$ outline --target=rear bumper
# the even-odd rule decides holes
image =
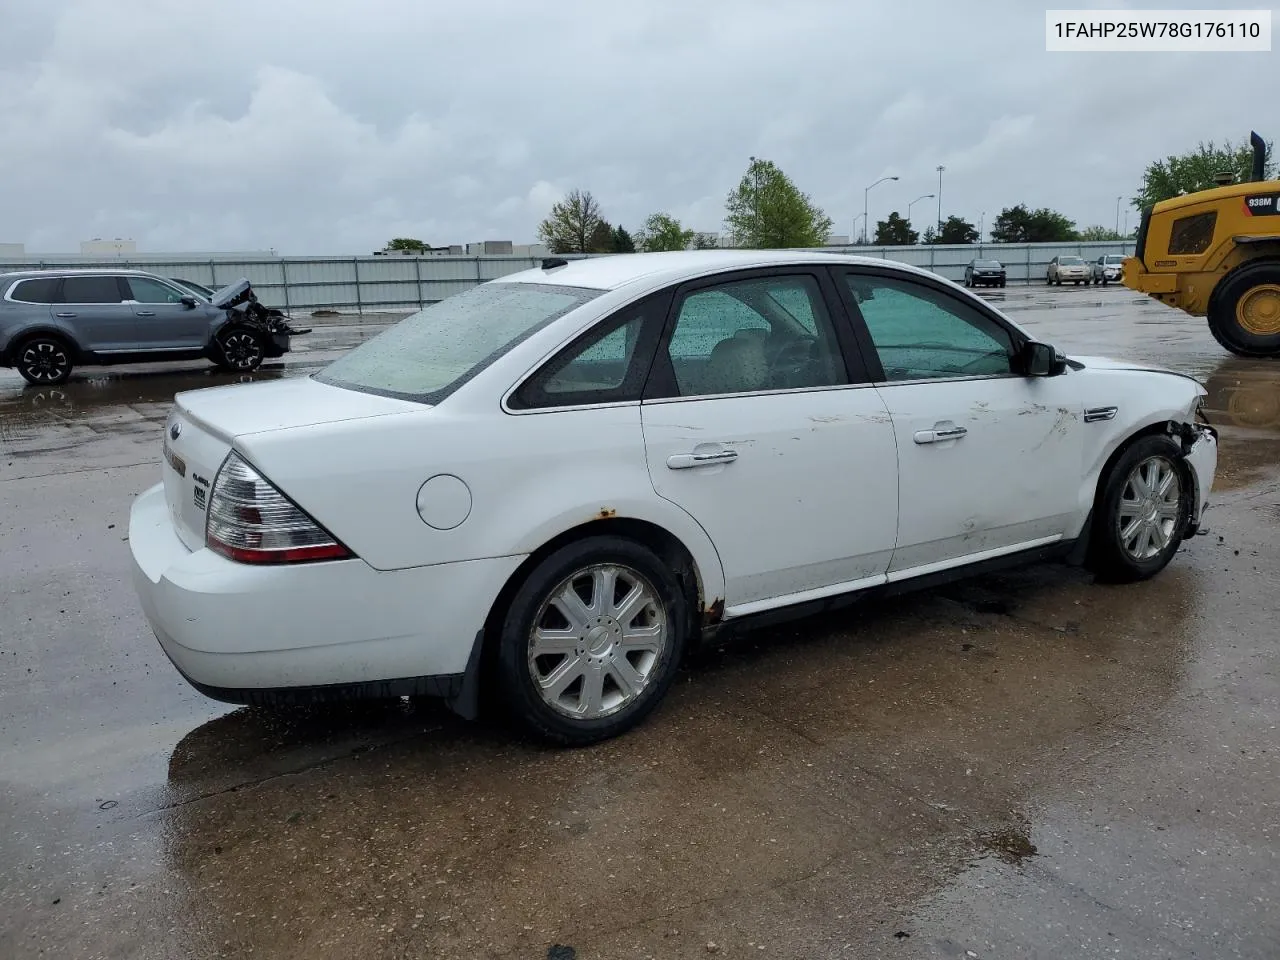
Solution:
[[[161,484],[137,497],[131,510],[129,534],[135,587],[145,615],[167,657],[193,686],[210,696],[233,702],[322,699],[353,696],[392,696],[417,693],[454,697],[471,658],[471,653],[494,599],[522,557],[497,558],[380,572],[359,559],[261,568],[235,563],[206,549],[188,550],[174,531]]]

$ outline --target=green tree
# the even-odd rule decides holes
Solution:
[[[395,238],[387,242],[384,248],[385,251],[410,251],[420,253],[424,253],[430,250],[430,246],[422,241],[412,238]]]
[[[940,231],[935,231],[933,240],[926,239],[926,243],[951,244],[971,244],[977,242],[979,237],[977,228],[970,222],[958,216],[950,215],[943,224]]]
[[[919,242],[919,234],[911,228],[909,222],[895,211],[890,213],[886,220],[878,221],[875,230],[874,241],[875,245],[912,245]]]
[[[689,248],[695,235],[695,230],[683,228],[679,221],[665,213],[654,213],[647,218],[644,225],[637,235],[638,245],[646,252],[670,251],[685,250]]]
[[[599,204],[589,192],[575,189],[568,193],[564,199],[554,204],[548,217],[542,221],[538,229],[538,235],[552,253],[586,253],[591,251],[592,238],[602,220]]]
[[[1179,195],[1212,188],[1218,185],[1214,178],[1219,174],[1231,174],[1238,183],[1250,180],[1253,159],[1252,148],[1247,142],[1236,146],[1227,140],[1220,148],[1210,141],[1199,143],[1196,149],[1180,155],[1171,155],[1162,160],[1153,161],[1145,168],[1141,188],[1131,202],[1139,209]],[[1273,169],[1271,161],[1273,145],[1267,144],[1264,179],[1269,178]]]
[[[1078,239],[1074,221],[1059,213],[1048,208],[1029,210],[1024,204],[1006,208],[994,219],[990,235],[994,242],[1013,243],[1064,242]]]
[[[601,219],[592,232],[588,242],[588,252],[595,253],[609,253],[613,252],[614,231],[612,226],[608,221]]]
[[[1116,241],[1124,239],[1122,235],[1111,228],[1107,228],[1100,225],[1093,225],[1079,232],[1079,239],[1083,241]]]
[[[717,234],[706,232],[695,233],[693,240],[693,245],[695,249],[714,249],[718,248],[718,238]]]
[[[636,252],[636,247],[633,239],[630,233],[620,226],[613,229],[611,240],[611,252],[618,253],[632,253]]]
[[[750,248],[786,248],[819,246],[826,243],[833,221],[771,161],[752,158],[747,171],[736,188],[729,193],[726,202],[726,222],[736,246]]]

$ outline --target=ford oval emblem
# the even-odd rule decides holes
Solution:
[[[173,422],[169,429],[169,434],[171,439],[176,441],[182,432],[182,428],[180,422]]]

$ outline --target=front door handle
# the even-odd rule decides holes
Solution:
[[[967,433],[967,429],[962,426],[944,426],[939,424],[932,430],[917,431],[913,438],[915,443],[920,444],[934,443],[963,438]]]
[[[73,318],[79,315],[73,312],[57,312],[53,315],[60,318]]]
[[[135,311],[135,316],[144,316],[149,317],[156,316],[156,313],[153,311]]]
[[[728,463],[735,461],[738,455],[736,450],[728,449],[721,451],[697,454],[693,453],[676,454],[668,457],[667,466],[671,469],[686,469],[703,466]]]

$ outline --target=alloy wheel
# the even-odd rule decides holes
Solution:
[[[1126,479],[1121,496],[1117,518],[1117,532],[1122,548],[1133,560],[1144,561],[1156,556],[1166,549],[1176,535],[1181,513],[1182,484],[1177,467],[1164,456],[1153,456],[1139,462]]]
[[[20,367],[32,382],[43,383],[53,383],[64,379],[69,366],[69,358],[65,349],[53,340],[39,340],[27,345],[23,350],[20,359]]]
[[[541,604],[528,638],[528,666],[533,683],[543,701],[558,713],[581,721],[612,715],[637,700],[652,678],[670,640],[667,611],[655,587],[638,572],[622,564],[598,564],[582,567],[560,582]]]
[[[223,339],[222,344],[223,353],[229,366],[235,369],[250,369],[261,360],[262,352],[262,347],[257,337],[250,333],[242,331],[232,333]]]

